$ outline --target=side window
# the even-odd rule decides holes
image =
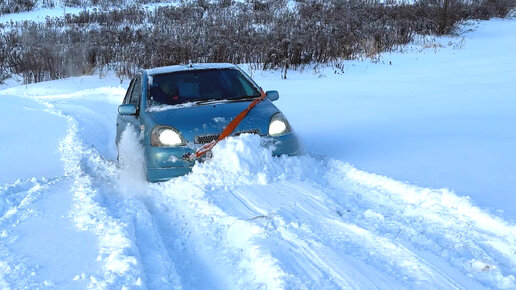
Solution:
[[[130,83],[123,101],[123,104],[129,104],[129,102],[132,90],[134,86],[134,78]]]
[[[134,83],[134,87],[131,96],[130,102],[131,104],[135,104],[137,106],[139,105],[139,101],[142,94],[142,84],[141,77],[139,76],[135,79]]]

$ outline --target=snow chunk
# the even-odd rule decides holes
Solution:
[[[182,71],[194,70],[209,69],[218,69],[233,68],[237,67],[233,64],[225,63],[202,63],[200,64],[178,65],[174,65],[170,66],[155,68],[146,70],[148,75],[152,75],[168,73]]]
[[[226,123],[226,119],[223,117],[216,117],[212,119],[214,120],[213,121],[216,123]]]
[[[197,105],[196,102],[188,102],[184,103],[175,105],[159,105],[150,107],[145,110],[148,112],[159,112],[182,108],[193,107]]]
[[[472,260],[470,261],[472,270],[478,272],[487,272],[491,270],[497,268],[494,266],[492,266],[487,263],[477,260]]]

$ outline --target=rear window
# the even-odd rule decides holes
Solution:
[[[175,72],[166,74],[162,74],[153,76],[152,84],[149,91],[150,106],[163,105],[172,105],[192,102],[196,102],[216,100],[232,100],[245,99],[259,96],[260,92],[241,72],[235,69],[212,69],[208,70],[199,70]]]

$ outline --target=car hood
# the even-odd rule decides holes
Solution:
[[[195,137],[204,135],[219,134],[237,115],[248,107],[252,101],[241,101],[239,102],[231,102],[184,106],[169,106],[153,108],[148,111],[150,115],[158,125],[165,125],[173,127],[180,131],[184,138],[193,143]],[[268,134],[268,128],[270,119],[272,115],[279,111],[270,101],[266,99],[257,104],[242,121],[235,130],[234,133],[259,130],[260,135],[264,135]]]

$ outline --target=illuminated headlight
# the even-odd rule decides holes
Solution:
[[[152,129],[151,135],[151,145],[159,147],[173,147],[182,146],[186,145],[186,142],[181,135],[177,130],[171,127],[165,126],[157,126]]]
[[[277,113],[272,116],[272,117],[270,121],[269,128],[269,135],[274,137],[276,136],[280,136],[288,133],[292,131],[289,124],[285,117],[281,113]]]

